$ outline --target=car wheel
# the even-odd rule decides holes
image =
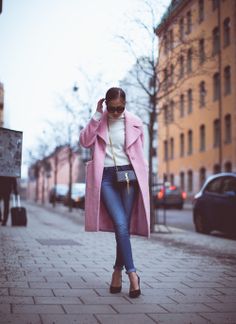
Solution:
[[[194,220],[196,232],[204,234],[209,234],[210,232],[210,230],[209,225],[208,225],[206,220],[200,212],[197,212],[195,215]]]
[[[183,208],[183,204],[179,204],[178,206],[177,204],[177,208],[180,210],[184,209]]]

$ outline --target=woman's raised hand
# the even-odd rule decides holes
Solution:
[[[101,113],[103,113],[103,103],[105,100],[105,98],[103,98],[99,100],[97,104],[97,111]]]

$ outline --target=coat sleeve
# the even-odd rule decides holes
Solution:
[[[99,120],[94,120],[96,119],[92,118],[84,129],[81,130],[80,135],[79,141],[82,146],[86,148],[88,148],[92,147],[95,141],[97,134],[97,132],[100,122]]]

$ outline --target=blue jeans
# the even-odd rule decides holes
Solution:
[[[127,185],[122,183],[123,184],[117,183],[116,178],[116,171],[115,167],[105,167],[103,173],[102,183],[101,188],[101,196],[102,200],[105,205],[109,215],[111,218],[114,225],[115,234],[116,240],[116,259],[114,269],[118,269],[122,270],[124,265],[127,273],[136,271],[133,261],[131,245],[130,240],[130,228],[131,214],[134,201],[138,190],[138,186],[137,182],[130,183],[129,192],[127,189]],[[119,166],[118,168],[121,170],[127,170],[133,167],[129,166]]]

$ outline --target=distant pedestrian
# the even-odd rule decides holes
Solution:
[[[17,187],[17,183],[16,178],[12,177],[4,177],[0,176],[0,201],[2,198],[4,207],[3,208],[3,213],[2,226],[5,226],[7,222],[9,213],[10,197],[10,196],[12,192],[16,195],[18,194]]]
[[[92,160],[87,163],[86,178],[85,221],[85,229],[88,231],[114,231],[117,245],[116,252],[116,259],[110,287],[110,293],[119,293],[122,288],[122,271],[125,266],[130,282],[129,296],[134,299],[141,294],[140,285],[140,279],[136,272],[133,260],[130,238],[130,233],[145,236],[150,236],[150,209],[148,179],[148,166],[143,154],[143,128],[142,121],[136,116],[126,110],[126,96],[124,91],[120,88],[110,88],[107,92],[105,98],[100,99],[97,104],[97,109],[87,126],[80,132],[80,141],[81,145],[87,148],[92,148],[93,155]],[[103,109],[103,103],[106,103],[106,109]]]

